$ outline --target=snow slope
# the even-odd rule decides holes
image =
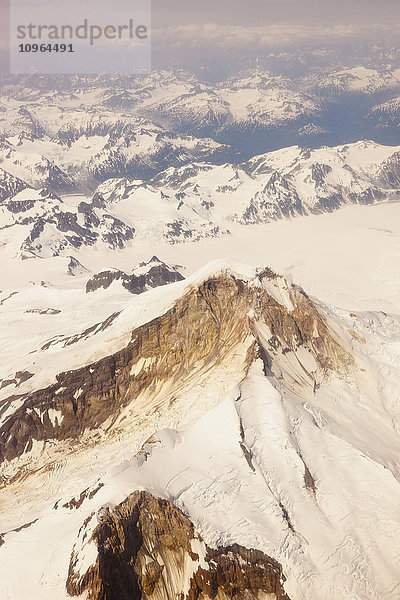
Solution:
[[[5,598],[66,599],[65,582],[72,546],[82,544],[77,533],[84,520],[105,505],[116,505],[136,489],[145,489],[156,495],[170,500],[188,514],[208,545],[239,543],[262,550],[282,564],[287,579],[285,589],[291,599],[396,600],[399,592],[399,497],[400,465],[399,375],[400,323],[398,317],[381,313],[351,313],[318,303],[318,310],[357,362],[347,374],[335,373],[314,390],[306,386],[290,390],[277,373],[266,373],[262,360],[256,358],[244,379],[234,380],[234,362],[227,370],[217,365],[200,386],[183,388],[181,400],[168,411],[145,414],[140,428],[121,429],[119,435],[107,436],[105,430],[95,444],[88,442],[73,452],[68,444],[42,450],[39,444],[31,450],[32,459],[44,467],[1,489],[2,538],[0,569]],[[186,281],[149,291],[127,303],[112,332],[114,340],[140,323],[162,313],[187,291],[214,277],[232,275],[248,286],[257,286],[255,268],[222,262],[211,264]],[[279,279],[266,287],[288,311],[294,309],[284,281]],[[83,547],[80,570],[82,575],[96,558],[96,547]],[[103,354],[117,349],[100,333]],[[75,509],[69,500],[79,499],[85,490],[82,503]],[[21,578],[20,561],[27,565]],[[68,360],[68,348],[59,353]],[[111,302],[113,291],[104,290]],[[81,347],[78,360],[85,361]],[[10,494],[15,499],[10,510]]]
[[[120,219],[132,224],[134,218],[144,221],[137,230],[161,216],[164,223],[159,223],[160,232],[172,241],[180,237],[195,238],[203,226],[212,234],[212,223],[216,236],[231,229],[231,223],[254,224],[294,216],[332,211],[346,204],[369,204],[399,196],[399,148],[379,145],[369,140],[344,146],[314,150],[297,147],[287,148],[255,157],[249,161],[238,165],[228,163],[218,166],[202,163],[195,163],[178,167],[170,167],[147,182],[118,179],[109,180],[100,185],[96,191]],[[187,229],[192,223],[194,227],[193,234],[181,232],[182,226]],[[163,231],[165,221],[173,223]]]
[[[2,88],[0,107],[0,289],[0,600],[67,600],[66,583],[72,556],[77,557],[74,568],[83,579],[100,554],[91,535],[106,513],[139,489],[170,501],[187,515],[206,544],[214,548],[236,544],[260,550],[283,566],[286,593],[291,600],[397,600],[400,596],[400,270],[400,221],[399,216],[400,146],[385,146],[367,140],[339,146],[310,149],[293,146],[240,161],[232,149],[207,137],[225,132],[228,136],[287,129],[313,136],[323,134],[323,98],[378,97],[398,93],[399,70],[360,67],[331,72],[297,83],[259,68],[239,73],[212,87],[187,73],[162,71],[129,79],[77,78],[32,87],[29,78]],[[378,105],[369,116],[380,125],[395,124],[396,100]],[[189,590],[194,557],[183,567],[184,593]],[[204,562],[204,544],[196,539],[199,562]]]

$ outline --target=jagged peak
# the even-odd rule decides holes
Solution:
[[[169,303],[160,304],[156,298],[157,289],[150,290],[142,302],[145,322],[136,328],[132,326],[132,311],[136,303],[131,302],[121,311],[82,333],[65,340],[55,340],[55,345],[61,344],[59,352],[65,366],[68,348],[95,335],[99,341],[110,336],[110,327],[114,330],[111,345],[102,347],[104,357],[77,369],[55,374],[57,383],[28,395],[22,406],[4,422],[0,430],[0,458],[11,460],[30,450],[30,429],[34,426],[36,440],[54,438],[61,440],[72,438],[77,443],[84,431],[100,429],[109,419],[123,427],[129,426],[129,418],[122,424],[131,410],[135,411],[152,386],[164,386],[184,401],[182,391],[191,379],[194,369],[208,378],[218,377],[219,368],[235,369],[236,377],[243,377],[247,372],[257,348],[263,348],[266,369],[293,393],[302,393],[303,397],[313,397],[314,388],[333,373],[345,373],[354,365],[343,340],[331,330],[316,306],[303,291],[269,269],[259,269],[234,262],[216,261],[203,268],[186,281],[180,281],[170,286]],[[57,425],[48,418],[48,409],[57,410],[62,416]],[[84,364],[84,344],[79,353],[79,365]],[[76,361],[77,354],[75,348],[71,352]],[[103,402],[111,394],[112,401]],[[33,388],[35,378],[29,380]],[[18,426],[23,421],[27,427]],[[119,345],[116,337],[119,330]]]

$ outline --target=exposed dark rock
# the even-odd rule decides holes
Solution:
[[[0,389],[2,389],[10,385],[14,385],[16,384],[16,380],[14,379],[6,379],[1,381]]]
[[[68,258],[70,259],[68,264],[67,271],[69,275],[74,276],[78,276],[83,275],[83,274],[88,272],[88,269],[81,264],[75,257],[71,256]]]
[[[1,389],[8,386],[9,385],[14,385],[18,386],[33,377],[33,376],[34,375],[27,371],[17,371],[15,374],[14,378],[9,380],[4,380],[1,382],[0,389]]]
[[[153,257],[148,263],[142,263],[138,266],[142,271],[147,265],[148,269],[143,273],[136,275],[134,270],[131,276],[119,270],[113,270],[103,271],[94,275],[86,284],[86,292],[92,292],[101,288],[106,289],[115,281],[121,280],[124,287],[132,294],[140,294],[150,289],[183,280],[183,276],[175,269],[158,260],[157,257]]]
[[[326,164],[314,163],[311,167],[311,178],[315,183],[317,187],[324,186],[326,176],[332,172],[332,167]]]
[[[14,125],[25,126],[27,132],[31,133],[34,138],[41,138],[45,135],[45,131],[40,123],[25,107],[21,107],[18,111],[19,118]]]
[[[88,214],[92,212],[94,208],[98,208],[102,209],[105,208],[105,202],[104,200],[100,194],[96,192],[93,196],[91,201],[90,203],[84,202],[83,201],[78,205],[78,209],[77,209],[79,213]]]
[[[54,217],[56,221],[56,226],[59,231],[66,233],[72,232],[76,234],[76,238],[80,240],[79,246],[83,243],[90,245],[94,244],[96,242],[98,235],[87,228],[84,228],[79,225],[77,221],[77,216],[75,213],[67,212],[59,212],[54,214]]]
[[[135,97],[135,95],[126,91],[120,93],[109,97],[101,103],[108,108],[119,109],[133,109],[140,101],[138,97]]]
[[[132,340],[125,348],[90,365],[58,375],[56,384],[30,394],[22,406],[15,411],[0,428],[0,461],[12,459],[30,450],[33,440],[71,439],[77,442],[84,431],[98,428],[107,421],[115,422],[123,408],[131,404],[145,391],[155,390],[169,381],[171,385],[171,395],[182,386],[182,382],[194,370],[206,374],[211,365],[226,360],[239,347],[255,348],[262,345],[271,365],[271,369],[291,389],[308,386],[312,392],[316,376],[304,370],[304,375],[297,381],[290,375],[285,379],[285,367],[280,358],[281,349],[296,353],[297,348],[310,352],[318,365],[320,379],[331,371],[346,372],[353,364],[352,358],[334,338],[313,303],[301,289],[291,286],[290,293],[294,309],[290,311],[280,304],[261,287],[253,287],[231,276],[221,276],[206,281],[180,298],[168,312],[132,332]],[[63,344],[71,344],[84,336],[93,335],[102,327],[110,325],[106,320],[80,335],[64,340]],[[270,340],[259,339],[258,320],[266,325],[271,334]],[[63,417],[60,423],[53,424],[47,414],[50,408],[60,411]],[[243,371],[245,374],[254,358],[254,350],[243,357]],[[140,361],[145,361],[145,365],[135,370]],[[57,338],[48,344],[61,342]]]
[[[29,186],[25,182],[20,179],[1,169],[0,170],[0,202],[5,200],[14,196],[24,189],[25,189]]]
[[[310,490],[314,495],[316,492],[316,484],[314,479],[307,465],[304,463],[305,470],[304,473],[304,482],[307,489]]]
[[[254,473],[255,472],[255,468],[253,462],[253,453],[248,447],[245,441],[245,436],[242,419],[241,419],[239,415],[239,419],[240,433],[241,440],[239,443],[244,456],[248,465],[251,469]],[[240,398],[239,396],[238,401]]]
[[[89,488],[83,491],[80,495],[78,499],[73,498],[68,502],[62,505],[64,508],[68,508],[71,510],[80,508],[80,507],[86,499],[91,500],[104,485],[101,481],[93,490]]]
[[[231,546],[214,549],[207,546],[196,532],[191,521],[169,501],[156,498],[145,492],[135,492],[114,509],[105,508],[98,514],[99,522],[89,539],[85,530],[93,518],[92,514],[81,529],[78,542],[72,552],[66,586],[68,594],[76,597],[86,592],[88,600],[170,600],[174,599],[189,600],[261,600],[267,594],[275,594],[276,600],[289,600],[283,586],[285,579],[280,564],[260,551],[246,548],[237,544]],[[77,569],[80,551],[88,543],[96,543],[98,556],[94,564],[81,574]],[[188,574],[188,560],[192,560],[193,574]],[[185,595],[185,588],[189,590]]]
[[[106,329],[111,326],[115,319],[119,316],[120,312],[116,312],[111,315],[101,323],[97,323],[83,331],[81,334],[65,337],[57,337],[52,339],[47,342],[42,346],[41,350],[44,351],[48,350],[52,345],[61,344],[64,348],[78,342],[84,339],[86,339]]]
[[[146,274],[137,276],[133,275],[129,277],[127,281],[123,284],[126,289],[133,294],[139,294],[149,289],[183,280],[183,276],[178,272],[170,268],[163,264],[157,265],[150,268]]]
[[[33,374],[27,371],[17,371],[15,375],[15,378],[17,382],[17,385],[19,385],[30,379],[32,376],[33,378]]]
[[[282,512],[282,514],[283,518],[287,525],[289,529],[293,532],[295,531],[294,527],[290,519],[289,514],[286,508],[282,503],[283,502],[279,502],[279,506]]]
[[[110,248],[117,249],[123,249],[126,242],[132,240],[134,236],[135,229],[127,225],[120,220],[108,214],[103,214],[101,221],[101,223],[106,224],[107,229],[108,230],[102,233],[102,239]]]
[[[21,246],[22,258],[28,258],[51,252],[54,257],[64,253],[67,247],[80,248],[84,246],[92,246],[101,241],[112,249],[123,249],[127,242],[133,239],[135,230],[115,217],[96,208],[99,202],[94,200],[91,204],[81,202],[76,213],[68,210],[62,200],[47,189],[43,189],[40,193],[41,198],[28,199],[18,203],[10,199],[7,203],[8,209],[17,215],[14,225],[23,225],[30,226],[29,233]],[[40,238],[48,227],[57,229],[60,234],[49,244]],[[75,258],[71,257],[71,263],[68,268],[76,274],[83,274],[86,269]],[[39,215],[31,216],[21,214],[33,208],[36,204],[40,211]],[[42,199],[50,201],[43,204]]]
[[[37,519],[36,519],[32,521],[24,524],[14,529],[1,534],[0,535],[0,548],[5,542],[4,537],[10,533],[17,533],[32,526],[33,525],[39,520]]]
[[[16,201],[10,200],[7,204],[7,209],[14,214],[30,211],[33,208],[35,204],[35,200]]]
[[[127,281],[129,277],[127,274],[119,270],[114,269],[100,272],[91,277],[86,284],[86,293],[93,292],[101,288],[106,290],[114,281],[123,280],[123,282]]]
[[[248,448],[244,442],[240,442],[240,446],[241,448],[246,461],[253,472],[255,472],[255,468],[252,461],[253,457],[252,453]]]
[[[396,152],[391,156],[383,163],[379,173],[378,178],[379,182],[385,186],[392,188],[398,189],[400,186],[400,152]]]
[[[286,578],[283,574],[281,565],[276,561],[258,550],[248,549],[237,544],[231,546],[214,549],[207,547],[206,561],[208,564],[206,569],[201,568],[194,574],[189,592],[186,600],[224,600],[228,598],[234,600],[262,600],[266,594],[275,594],[276,600],[289,600],[283,586]]]
[[[60,312],[62,311],[58,309],[49,308],[45,309],[27,309],[24,313],[29,313],[43,315],[54,315],[62,313]]]

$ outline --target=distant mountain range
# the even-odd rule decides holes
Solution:
[[[21,258],[70,255],[75,249],[88,246],[116,249],[154,237],[165,240],[172,244],[230,234],[235,224],[248,225],[297,216],[330,212],[348,204],[371,204],[389,199],[398,199],[400,195],[400,147],[383,146],[369,141],[331,148],[325,147],[314,150],[296,146],[257,156],[243,163],[215,165],[208,162],[193,162],[180,166],[171,166],[147,181],[124,177],[112,178],[99,185],[90,198],[72,195],[60,196],[45,188],[34,190],[24,180],[0,170],[0,188],[2,196],[0,219],[0,241],[12,240],[18,254]],[[20,172],[19,165],[14,165],[16,171]]]
[[[257,64],[212,85],[185,71],[158,71],[134,77],[16,77],[2,83],[0,102],[0,338],[0,600],[395,600],[399,600],[400,478],[400,326],[398,306],[398,203],[400,199],[399,70],[394,65],[320,66],[291,79]],[[302,61],[302,54],[281,59]]]
[[[26,78],[15,79],[1,87],[0,112],[0,166],[31,183],[41,179],[42,184],[54,183],[58,190],[74,188],[91,189],[106,178],[124,175],[135,178],[148,178],[171,165],[177,166],[196,160],[204,160],[214,163],[247,159],[254,155],[296,144],[312,147],[341,144],[369,138],[381,143],[400,144],[395,109],[400,90],[400,68],[388,65],[361,67],[318,69],[294,80],[259,67],[249,68],[216,84],[207,83],[184,71],[159,71],[124,79],[120,77]],[[15,165],[23,164],[26,176],[16,172]]]

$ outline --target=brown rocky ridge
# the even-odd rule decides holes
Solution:
[[[300,288],[288,285],[284,279],[266,269],[255,281],[246,282],[229,273],[222,273],[190,287],[167,312],[133,331],[128,345],[121,350],[94,363],[75,370],[58,374],[56,384],[29,394],[19,408],[0,427],[0,461],[11,460],[30,450],[34,440],[68,440],[77,444],[85,431],[95,430],[104,426],[109,430],[118,424],[125,407],[141,415],[145,411],[151,412],[164,393],[166,399],[163,410],[167,411],[170,399],[181,394],[186,382],[193,378],[205,380],[216,367],[229,364],[234,358],[241,363],[237,373],[238,382],[244,377],[255,355],[259,353],[264,361],[266,373],[279,385],[302,394],[313,394],[318,386],[333,372],[347,372],[353,361],[336,334],[329,327],[316,306]],[[50,420],[49,409],[57,410],[62,417]]]
[[[105,507],[96,515],[91,515],[80,528],[79,539],[72,552],[66,585],[68,594],[74,597],[85,593],[88,600],[266,600],[289,600],[283,586],[285,579],[280,564],[260,551],[246,548],[237,544],[215,549],[208,547],[195,530],[191,521],[169,501],[157,498],[144,491],[136,491],[119,505],[112,509]],[[97,549],[91,566],[82,568],[87,547],[94,544]]]

